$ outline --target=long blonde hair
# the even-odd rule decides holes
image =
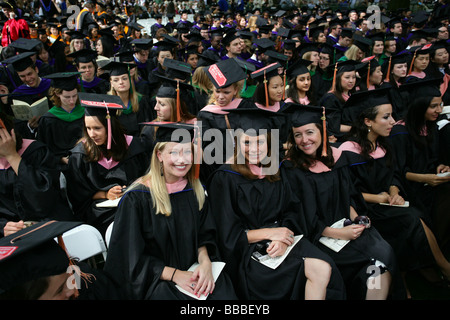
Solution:
[[[155,146],[152,155],[152,157],[149,169],[147,173],[131,185],[130,190],[135,188],[138,184],[142,184],[146,185],[150,188],[153,205],[155,209],[155,214],[162,214],[166,216],[171,216],[172,210],[170,199],[165,180],[164,175],[161,174],[161,163],[158,158],[157,153],[163,151],[167,145],[167,142],[158,142]],[[199,204],[199,211],[202,210],[205,200],[205,191],[199,180],[195,178],[194,164],[186,175],[188,182],[192,188]],[[194,147],[191,143],[192,151]]]

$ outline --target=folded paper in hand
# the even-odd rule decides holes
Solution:
[[[304,235],[296,235],[298,236],[294,236],[294,241],[292,245],[288,246],[284,254],[280,256],[275,257],[271,257],[267,254],[261,257],[257,260],[252,256],[253,259],[268,267],[272,269],[276,269],[284,260],[288,255],[292,249],[300,240],[303,236]]]

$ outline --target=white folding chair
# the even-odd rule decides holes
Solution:
[[[79,226],[68,231],[63,233],[62,237],[68,253],[72,258],[77,258],[81,261],[88,259],[97,255],[101,254],[106,262],[107,254],[107,249],[104,241],[100,232],[94,227],[87,224],[83,224]]]
[[[109,249],[110,239],[112,233],[114,222],[114,220],[108,227],[106,231],[105,236],[106,245]]]

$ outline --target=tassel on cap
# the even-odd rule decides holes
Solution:
[[[327,155],[327,135],[326,122],[325,107],[322,107],[323,109],[322,117],[321,117],[323,128],[323,142],[322,157],[326,157]]]
[[[181,120],[181,115],[180,98],[180,93],[179,80],[177,80],[177,90],[176,88],[177,96],[176,100],[177,118],[177,122],[180,122]]]
[[[388,68],[387,71],[386,82],[389,82],[390,80],[390,73],[392,58],[392,54],[389,58]]]
[[[338,70],[337,66],[338,64],[336,61],[333,75],[332,87],[331,85],[331,91],[335,91],[336,87],[336,80],[337,68]]]
[[[265,93],[266,103],[266,107],[269,108],[269,104],[268,89],[267,84],[268,82],[266,78],[266,70],[264,70],[264,81]]]

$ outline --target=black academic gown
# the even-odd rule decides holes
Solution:
[[[405,299],[405,293],[393,249],[381,236],[375,227],[366,228],[358,239],[350,241],[338,253],[318,241],[322,236],[324,229],[343,219],[350,218],[350,205],[361,216],[367,215],[368,211],[361,193],[355,189],[350,173],[346,154],[332,147],[335,164],[331,170],[319,161],[307,171],[295,168],[290,161],[285,161],[287,169],[286,176],[296,194],[306,206],[304,213],[309,224],[311,232],[309,237],[312,242],[335,261],[346,284],[347,294],[348,299],[365,299],[367,288],[366,284],[371,274],[367,272],[370,267],[374,265],[375,261],[381,261],[393,277],[392,294],[392,299]],[[310,185],[305,187],[305,180]]]
[[[233,121],[237,116],[236,114],[222,113],[224,112],[218,113],[206,107],[197,112],[197,120],[201,121],[202,139],[202,146],[204,155],[211,155],[212,159],[203,159],[200,172],[202,182],[206,183],[210,174],[224,163],[233,155],[233,143],[234,139],[226,129],[234,129]],[[233,108],[256,108],[255,104],[251,101],[238,98],[240,99],[235,99],[227,106],[222,109]],[[215,129],[219,131],[220,135],[211,137],[212,131],[208,131],[211,129]],[[227,119],[230,126],[228,128]]]
[[[138,136],[140,135],[143,125],[140,123],[152,121],[153,117],[153,112],[149,97],[141,95],[139,97],[139,109],[136,113],[131,111],[131,105],[129,106],[130,110],[125,110],[117,117],[120,122],[124,128],[127,135]]]
[[[432,224],[431,220],[436,208],[436,194],[442,186],[433,187],[417,182],[410,181],[406,179],[406,173],[409,172],[423,174],[436,174],[436,170],[439,163],[439,141],[438,137],[437,126],[433,126],[434,140],[430,143],[426,143],[426,147],[420,148],[415,144],[412,138],[403,124],[396,124],[393,128],[390,135],[389,140],[392,144],[398,170],[400,174],[400,180],[405,190],[406,197],[410,200],[410,203],[421,211],[425,213],[424,220],[430,227]],[[426,137],[422,135],[421,139],[426,142]]]
[[[227,263],[225,267],[232,278],[237,293],[240,299],[274,300],[293,300],[304,299],[306,278],[304,272],[304,258],[316,258],[328,262],[332,268],[332,274],[327,290],[327,299],[345,299],[345,290],[341,275],[330,257],[311,244],[306,234],[302,238],[293,248],[278,268],[272,270],[251,258],[257,243],[248,244],[246,230],[258,229],[268,227],[286,227],[293,231],[295,235],[300,235],[305,233],[302,228],[304,224],[301,203],[291,190],[287,181],[282,179],[275,182],[269,182],[266,178],[258,179],[248,179],[231,169],[231,165],[225,164],[213,173],[207,191],[210,198],[210,206],[218,227],[218,242],[223,260]]]
[[[127,299],[138,300],[194,300],[181,292],[176,287],[174,282],[160,280],[165,265],[185,271],[198,260],[198,248],[206,246],[211,261],[220,261],[215,240],[215,228],[214,221],[205,204],[200,211],[193,188],[188,184],[180,191],[169,194],[172,210],[170,216],[155,213],[150,189],[145,185],[139,183],[136,187],[124,195],[119,205],[114,222],[107,259],[104,270],[114,277],[120,283]],[[236,299],[233,287],[227,274],[223,270],[216,282],[214,291],[206,299],[232,300]]]
[[[409,98],[409,94],[407,90],[403,90],[400,85],[400,87],[399,87],[392,85],[388,92],[388,96],[393,108],[392,116],[396,121],[404,119],[408,110],[408,108],[410,104]]]
[[[97,207],[96,204],[108,200],[106,199],[93,200],[92,197],[99,191],[106,191],[115,186],[128,186],[136,179],[144,174],[149,166],[149,157],[147,151],[142,143],[139,139],[133,138],[128,148],[128,152],[126,158],[122,161],[118,163],[104,159],[98,162],[87,162],[85,159],[85,151],[83,143],[79,143],[72,149],[70,154],[68,168],[65,173],[67,184],[67,193],[77,219],[95,227],[104,235],[109,224],[113,221],[116,207]]]
[[[341,133],[340,128],[342,120],[342,114],[345,103],[341,101],[332,93],[328,91],[322,98],[319,102],[319,106],[324,106],[327,111],[327,130],[329,135],[333,135],[339,140],[343,138],[344,134],[345,133]]]
[[[22,147],[18,152],[22,156],[17,175],[4,158],[0,158],[0,235],[3,236],[3,229],[8,221],[18,222],[19,220],[28,221],[40,221],[54,219],[64,221],[74,220],[73,214],[66,199],[63,196],[59,185],[60,172],[57,168],[57,163],[54,156],[42,142],[33,140],[24,139]]]
[[[94,77],[94,79],[90,82],[82,81],[81,85],[79,79],[78,82],[82,87],[82,91],[88,93],[103,94],[107,94],[110,89],[110,83],[104,79],[98,77]]]
[[[399,267],[402,272],[417,270],[421,268],[428,267],[434,264],[434,259],[430,248],[422,225],[420,219],[423,215],[418,209],[412,206],[406,207],[389,206],[372,203],[366,203],[369,209],[368,214],[374,227],[378,230],[383,237],[392,247],[395,252]],[[362,193],[377,194],[389,191],[389,187],[395,185],[401,190],[404,196],[404,190],[400,181],[398,170],[395,166],[393,158],[388,165],[388,161],[385,152],[380,149],[373,153],[371,159],[364,159],[359,153],[358,145],[353,142],[349,141],[343,143],[340,147],[341,150],[348,150],[349,156],[351,178],[357,190]]]
[[[61,119],[52,113],[48,112],[39,118],[39,125],[37,131],[37,140],[41,141],[46,144],[56,157],[58,160],[62,157],[68,156],[69,152],[75,145],[77,141],[81,138],[83,134],[84,114],[81,116],[68,121]],[[81,106],[77,106],[77,108],[82,108]]]

